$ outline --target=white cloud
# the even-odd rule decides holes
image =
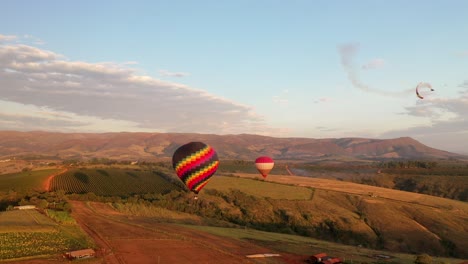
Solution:
[[[90,63],[79,61],[69,61],[56,53],[25,45],[0,45],[0,100],[43,108],[52,113],[59,114],[68,113],[69,119],[56,118],[46,124],[42,121],[46,118],[34,116],[19,119],[27,122],[19,122],[17,127],[24,126],[29,122],[35,124],[40,123],[47,127],[60,127],[62,123],[68,129],[95,130],[100,122],[106,123],[110,127],[102,127],[103,131],[120,131],[124,128],[134,130],[154,130],[164,132],[171,132],[226,133],[261,133],[265,128],[264,118],[255,113],[252,108],[181,84],[159,80],[148,76],[137,75],[135,70],[115,63]],[[0,129],[12,129],[3,122]]]
[[[4,35],[0,34],[0,43],[5,42],[13,41],[13,40],[17,39],[17,37],[13,35]]]
[[[190,74],[183,72],[172,72],[165,70],[160,70],[159,73],[161,76],[166,77],[185,77],[190,75]]]

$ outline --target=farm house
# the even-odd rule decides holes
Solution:
[[[85,249],[81,250],[73,251],[65,253],[65,257],[66,257],[69,259],[79,259],[90,258],[95,256],[95,251],[92,249]]]

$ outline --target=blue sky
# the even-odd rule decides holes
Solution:
[[[0,130],[41,130],[71,132],[141,131],[228,134],[250,133],[279,137],[335,138],[346,137],[392,138],[410,136],[429,146],[468,154],[468,1],[172,1],[7,1],[0,2]],[[414,88],[420,82],[429,82],[435,90],[422,100],[415,97]]]

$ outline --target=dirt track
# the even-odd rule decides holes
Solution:
[[[64,168],[62,171],[58,172],[48,176],[48,177],[44,183],[43,184],[43,189],[49,192],[51,191],[51,183],[54,177],[58,175],[62,174],[68,171],[68,168]]]
[[[97,243],[99,256],[103,258],[104,263],[186,263],[268,263],[272,264],[289,263],[304,263],[304,257],[288,255],[258,246],[252,243],[220,237],[170,224],[156,223],[151,223],[135,220],[130,220],[125,216],[118,214],[105,204],[95,203],[87,204],[83,202],[72,201],[74,217],[83,228]],[[281,257],[262,259],[247,259],[246,255],[259,253],[281,253]]]

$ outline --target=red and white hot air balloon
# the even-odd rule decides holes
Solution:
[[[255,165],[257,169],[262,175],[265,179],[267,177],[268,173],[272,170],[274,166],[274,162],[273,159],[267,156],[260,156],[262,157],[258,157],[255,161]]]

